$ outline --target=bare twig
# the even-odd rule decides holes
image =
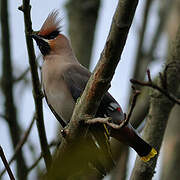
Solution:
[[[24,79],[24,78],[27,74],[29,72],[30,68],[28,67],[20,76],[14,79],[14,83],[16,83]]]
[[[105,118],[95,118],[87,120],[86,123],[90,125],[97,123],[101,123],[105,124],[109,122],[110,120],[111,122],[111,118],[109,117]]]
[[[148,80],[151,84],[152,83],[151,74],[150,75],[150,70],[148,68],[147,72]]]
[[[176,97],[165,89],[166,90],[162,89],[162,88],[151,81],[150,73],[148,73],[148,77],[149,81],[147,82],[143,82],[133,79],[130,80],[132,84],[137,84],[141,86],[145,86],[150,87],[159,91],[160,92],[172,101],[177,104],[180,105],[180,99]]]
[[[11,170],[6,158],[2,148],[0,145],[0,155],[6,169],[11,180],[15,180],[14,176]]]
[[[28,173],[32,171],[38,164],[42,158],[43,156],[43,154],[41,153],[35,162],[29,167],[27,171],[28,171]]]
[[[88,124],[92,124],[90,125],[98,123],[105,124],[111,127],[112,128],[118,130],[116,129],[120,129],[127,125],[128,122],[127,121],[126,115],[124,113],[125,119],[119,124],[117,124],[110,122],[112,119],[111,117],[103,118],[96,118],[90,119],[85,122]]]
[[[16,83],[22,80],[23,80],[30,70],[30,67],[28,67],[25,71],[20,74],[22,75],[18,75],[20,76],[14,79],[14,83]],[[39,60],[42,56],[43,55],[39,54],[36,59],[36,62],[40,61]],[[41,65],[40,67],[39,63],[37,63],[38,68],[41,70]],[[21,9],[21,8],[20,7],[20,9]]]
[[[130,110],[128,114],[126,120],[127,118],[126,122],[123,123],[126,125],[127,125],[127,124],[130,120],[131,116],[136,104],[137,99],[138,95],[139,97],[140,91],[134,89],[134,87],[132,87],[134,90],[133,96],[132,103],[130,107]]]
[[[10,158],[9,163],[10,164],[14,161],[18,153],[21,149],[25,143],[31,131],[33,124],[35,120],[35,115],[34,115],[31,122],[29,126],[25,132],[23,138],[20,140],[15,149],[15,151],[12,157]],[[6,169],[4,169],[5,170],[2,170],[1,174],[0,172],[0,177],[5,173]]]
[[[33,88],[33,95],[35,104],[36,112],[36,117],[37,125],[39,136],[41,147],[43,154],[43,155],[47,170],[50,168],[51,161],[52,159],[48,145],[45,129],[44,124],[43,112],[42,101],[42,94],[41,87],[38,74],[36,60],[33,44],[33,41],[30,35],[31,35],[33,31],[32,28],[32,24],[30,15],[30,11],[31,7],[30,4],[30,0],[23,0],[23,5],[19,7],[19,11],[20,10],[24,13],[25,31],[27,47],[29,59],[30,68],[31,72]]]
[[[27,171],[28,171],[28,173],[34,169],[38,164],[42,158],[43,156],[43,154],[41,153],[35,162],[29,167]],[[53,141],[49,144],[49,148],[54,147],[52,146],[56,146],[60,144],[60,141]]]

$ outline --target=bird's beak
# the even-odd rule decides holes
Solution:
[[[44,56],[48,54],[49,54],[49,53],[51,49],[49,45],[49,44],[48,40],[47,40],[40,36],[35,34],[32,34],[31,36],[36,42],[41,52]]]

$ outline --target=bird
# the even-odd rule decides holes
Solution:
[[[63,128],[68,124],[70,120],[76,103],[78,99],[81,95],[91,75],[91,72],[80,64],[77,59],[73,51],[70,41],[66,36],[62,34],[60,24],[61,20],[58,16],[58,10],[53,10],[48,16],[42,26],[38,32],[31,35],[36,42],[39,49],[42,54],[43,58],[43,62],[41,70],[42,76],[42,84],[45,97],[48,105],[52,112],[60,123]],[[128,145],[134,149],[145,163],[157,154],[157,151],[150,145],[141,138],[129,122],[127,126],[122,127],[120,131],[115,131],[111,133],[113,137],[122,142]],[[113,98],[108,91],[103,97],[96,114],[95,117],[112,117],[112,123],[121,124],[124,119],[124,114],[120,106],[117,101]],[[108,131],[109,127],[105,130]]]

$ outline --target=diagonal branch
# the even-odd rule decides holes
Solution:
[[[0,145],[0,156],[2,160],[7,171],[10,178],[10,180],[15,180],[14,176],[10,168],[4,153],[2,148]]]
[[[32,28],[32,24],[30,14],[30,8],[31,10],[30,1],[28,0],[23,0],[23,5],[19,7],[19,10],[23,11],[24,15],[25,28],[25,32],[27,47],[29,59],[30,68],[32,79],[33,91],[33,95],[35,104],[36,114],[36,119],[37,125],[40,141],[41,147],[43,154],[44,159],[46,166],[47,169],[49,169],[51,161],[51,156],[48,145],[47,140],[44,124],[43,112],[42,101],[42,94],[40,82],[38,74],[36,60],[33,44],[32,37],[31,39],[30,35],[33,31]]]
[[[148,82],[143,82],[133,79],[129,80],[132,82],[130,83],[136,84],[142,86],[146,87],[144,86],[150,87],[158,91],[163,94],[168,98],[175,103],[178,103],[176,104],[180,105],[180,99],[176,97],[171,93],[168,91],[166,90],[168,89],[163,89],[163,88],[156,84],[151,80],[150,71],[147,71],[148,77]],[[159,78],[161,79],[162,82],[162,74]],[[166,77],[166,73],[164,73],[164,77]],[[166,67],[164,71],[166,72],[166,68],[167,69]],[[162,83],[164,84],[165,83],[166,85],[166,82]]]
[[[22,138],[17,145],[15,149],[15,151],[13,155],[10,159],[9,161],[9,165],[14,161],[17,155],[22,148],[26,141],[30,133],[35,120],[35,115],[34,115],[31,122],[29,126],[25,132]],[[3,169],[1,173],[0,174],[0,178],[6,171],[6,169],[4,169],[4,171]]]
[[[14,79],[14,83],[16,83],[24,79],[25,77],[28,73],[30,69],[29,66],[20,76]]]
[[[39,157],[35,160],[35,161],[28,169],[28,173],[30,173],[33,169],[37,167],[38,164],[43,157],[43,153],[40,153]],[[56,146],[58,146],[60,143],[60,141],[53,141],[49,144],[49,148]]]

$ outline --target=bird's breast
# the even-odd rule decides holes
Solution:
[[[43,87],[47,98],[48,104],[50,104],[59,116],[66,122],[68,122],[70,119],[71,118],[75,103],[63,79],[62,77],[61,79],[61,74],[50,72],[48,74],[48,71],[43,71],[45,69],[42,69],[42,77]]]

